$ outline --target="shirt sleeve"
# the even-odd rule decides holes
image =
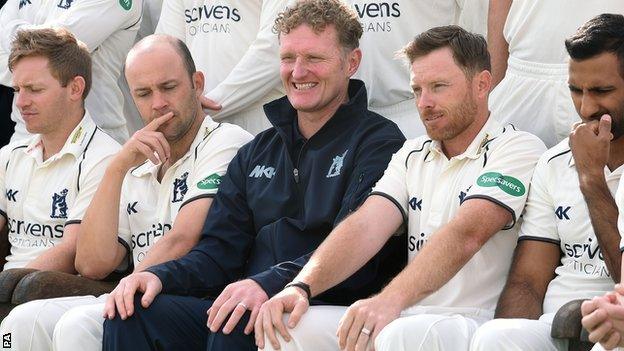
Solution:
[[[256,102],[267,94],[273,89],[280,87],[279,64],[279,46],[277,34],[272,31],[276,16],[288,5],[296,0],[264,0],[261,8],[260,28],[256,37],[240,60],[224,80],[210,91],[206,92],[206,96],[222,105],[222,110],[213,115],[214,120],[218,120],[241,111]]]
[[[83,0],[72,3],[71,7],[58,16],[37,16],[34,11],[42,11],[46,9],[39,9],[33,4],[27,4],[22,8],[7,15],[7,24],[3,25],[2,44],[4,49],[10,48],[10,44],[18,30],[35,27],[64,27],[73,33],[77,39],[86,44],[87,48],[91,52],[95,51],[101,43],[118,30],[138,25],[141,19],[142,5],[142,0],[120,0],[116,1],[106,0]],[[36,23],[41,18],[46,18],[42,23]],[[19,7],[18,1],[12,1],[16,3],[13,7]],[[2,24],[6,19],[2,17]],[[40,1],[31,1],[36,4]]]
[[[512,220],[504,229],[512,228],[521,214],[525,205],[530,181],[536,164],[539,158],[545,152],[545,146],[538,138],[527,133],[515,133],[508,137],[504,133],[482,146],[485,150],[482,157],[484,165],[481,171],[470,188],[464,202],[477,198],[489,200],[509,211],[512,216]]]
[[[6,173],[12,146],[10,144],[5,146],[0,149],[0,216],[6,217],[4,218],[8,220],[7,213],[7,198],[5,195],[6,189],[5,185]]]
[[[253,136],[239,127],[231,124],[221,124],[210,132],[206,132],[206,140],[197,147],[197,154],[192,156],[197,158],[189,179],[189,188],[182,206],[197,199],[214,196],[217,192],[222,178],[226,172],[228,165],[239,149],[253,138]]]
[[[159,34],[166,34],[171,35],[185,42],[186,42],[186,33],[184,13],[184,2],[180,0],[164,0],[162,5],[160,17],[156,28],[155,32]]]
[[[540,159],[535,169],[530,186],[525,208],[524,210],[523,219],[519,234],[519,240],[533,240],[549,242],[559,245],[560,241],[555,218],[553,200],[548,187],[548,170],[549,166],[548,159],[549,155],[545,154]]]
[[[407,142],[397,153],[393,155],[391,160],[383,175],[372,190],[371,195],[383,196],[395,204],[400,211],[405,223],[407,219],[409,196],[407,188],[407,159],[413,148],[413,143]]]
[[[73,203],[70,207],[67,219],[66,224],[80,223],[99,185],[109,163],[112,159],[114,155],[110,154],[100,158],[98,154],[94,154],[91,158],[88,163],[83,165],[80,172],[78,174],[78,181],[77,183],[78,191]],[[97,160],[92,159],[97,157]]]

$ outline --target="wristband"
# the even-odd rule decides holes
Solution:
[[[308,302],[311,300],[311,290],[309,285],[303,282],[291,282],[284,287],[286,288],[291,287],[295,287],[299,288],[305,292],[307,296]]]

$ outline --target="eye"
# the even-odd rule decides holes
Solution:
[[[573,86],[569,86],[569,88],[570,92],[574,94],[578,94],[582,92],[582,90],[578,88]]]

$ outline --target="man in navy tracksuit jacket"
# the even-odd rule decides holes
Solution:
[[[322,126],[306,139],[301,131],[301,112],[292,107],[296,92],[277,100],[265,105],[265,113],[274,127],[262,133],[242,148],[231,162],[214,199],[198,245],[184,257],[149,268],[144,272],[136,273],[122,280],[107,302],[105,313],[110,319],[105,322],[104,337],[104,350],[225,350],[254,350],[253,322],[262,303],[283,289],[297,274],[312,253],[338,223],[361,204],[384,171],[393,153],[401,147],[405,138],[394,123],[368,110],[366,88],[361,81],[348,79],[350,73],[344,80],[331,82],[330,76],[327,84],[343,84],[338,90],[346,93],[344,101]],[[347,305],[376,292],[403,267],[406,261],[404,236],[396,236],[387,243],[384,249],[359,271],[340,285],[315,298],[314,303]],[[134,291],[146,292],[133,300]],[[210,308],[208,321],[212,333],[206,328],[207,312]],[[330,29],[325,29],[318,37],[323,38]],[[353,25],[361,29],[355,15]]]

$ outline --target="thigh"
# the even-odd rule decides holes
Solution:
[[[295,328],[288,330],[292,338],[290,342],[286,343],[282,337],[277,333],[278,340],[283,351],[301,351],[305,350],[326,351],[330,351],[339,350],[338,341],[336,334],[339,322],[347,308],[342,306],[311,306],[301,319]],[[265,339],[265,351],[274,350],[266,337]],[[287,323],[290,314],[284,315],[284,323]]]
[[[132,351],[147,350],[204,350],[207,342],[208,330],[206,326],[208,309],[212,305],[212,301],[192,297],[161,294],[156,297],[150,306],[146,308],[142,307],[140,302],[141,294],[135,298],[135,311],[133,315],[125,320],[121,320],[118,316],[111,320],[106,320],[104,324],[103,343],[104,350],[128,350]]]
[[[399,318],[387,325],[380,333],[375,341],[375,349],[379,351],[424,350],[468,350],[471,338],[479,325],[478,321],[458,314],[450,315],[424,314],[418,314]]]
[[[551,324],[547,321],[523,319],[495,319],[486,323],[479,327],[474,336],[471,343],[471,350],[475,351],[480,350],[488,350],[500,348],[511,351],[515,350],[520,351],[548,351],[567,350],[567,343],[563,340],[552,339],[550,335]]]

